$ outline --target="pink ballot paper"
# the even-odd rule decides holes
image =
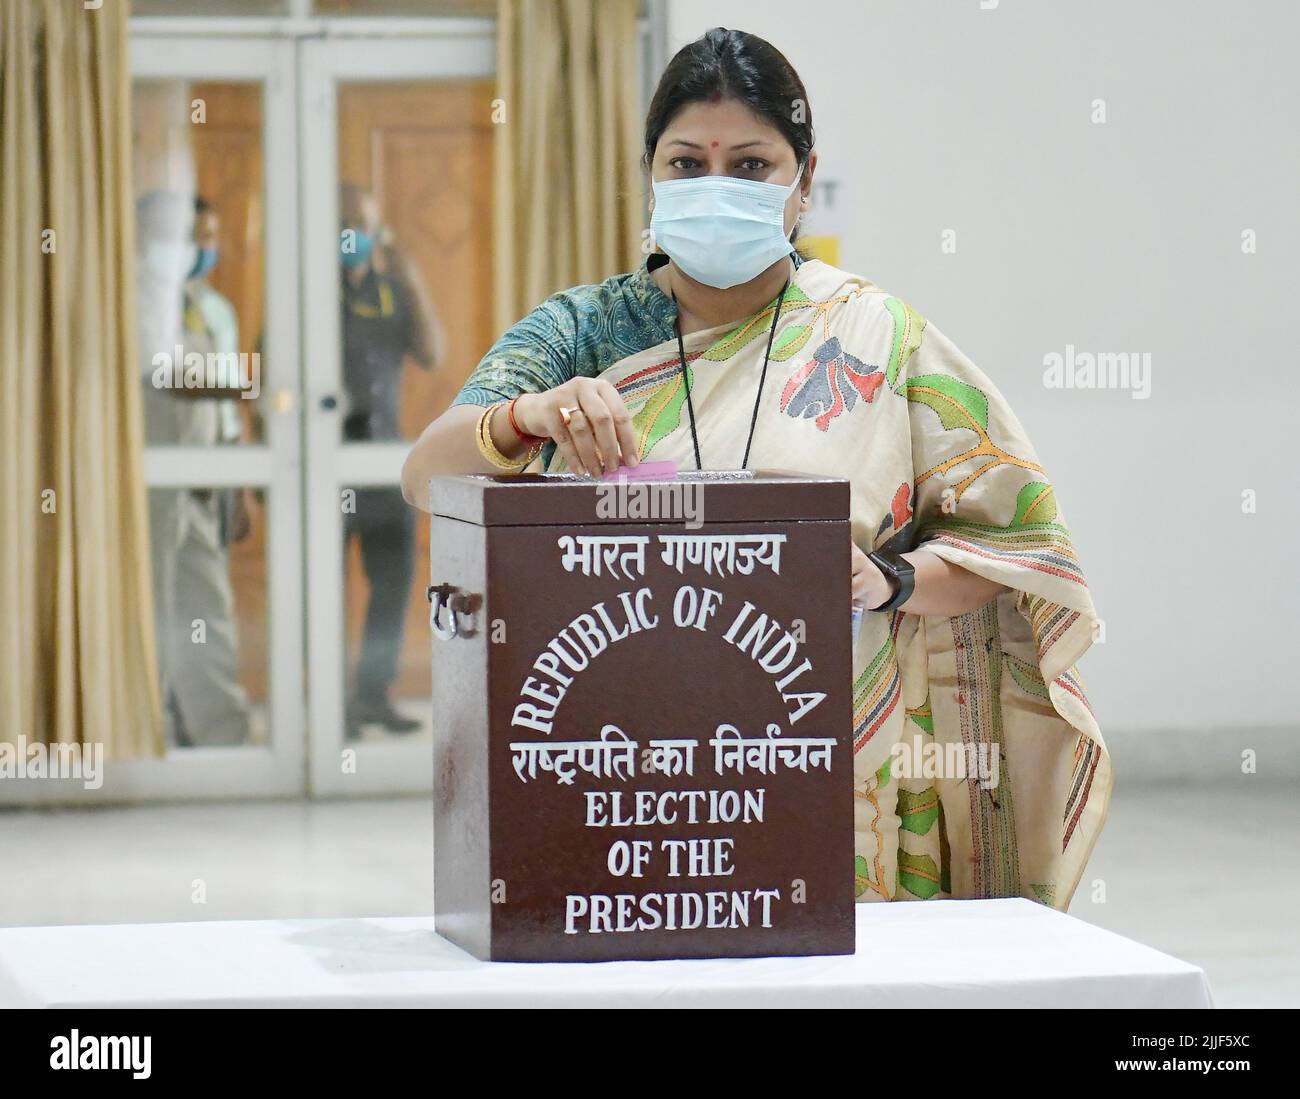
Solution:
[[[602,481],[618,481],[623,480],[638,481],[670,479],[676,476],[678,467],[674,460],[662,460],[642,463],[634,468],[622,464],[615,470],[602,476]]]

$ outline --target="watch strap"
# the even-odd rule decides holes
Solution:
[[[889,551],[873,551],[868,557],[890,581],[894,591],[890,598],[872,610],[878,611],[888,611],[896,609],[910,598],[915,588],[914,566],[900,555]]]

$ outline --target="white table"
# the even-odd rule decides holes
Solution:
[[[432,917],[171,923],[0,929],[0,1006],[95,1007],[375,1007],[852,1006],[889,1008],[962,1007],[1212,1007],[1209,984],[1202,969],[1025,899],[858,904],[856,956],[571,964],[483,964],[434,933]]]

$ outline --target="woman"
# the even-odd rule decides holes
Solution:
[[[518,470],[539,457],[545,468],[598,474],[645,460],[673,459],[680,468],[781,468],[845,478],[851,482],[854,601],[867,610],[854,646],[855,886],[859,900],[1023,896],[1066,909],[1106,815],[1112,781],[1109,759],[1074,665],[1092,641],[1096,615],[1053,489],[1020,425],[993,383],[917,312],[864,279],[794,253],[790,237],[808,203],[817,161],[805,88],[783,55],[755,35],[718,28],[682,49],[666,68],[648,113],[644,164],[652,178],[651,227],[657,249],[637,271],[554,295],[497,340],[448,411],[425,430],[402,471],[406,499],[425,507],[428,479],[438,473]]]

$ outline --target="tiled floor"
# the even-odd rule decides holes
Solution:
[[[421,799],[319,803],[299,802],[0,813],[0,925],[423,914],[432,894],[431,808]],[[1071,914],[1205,967],[1219,1006],[1300,1006],[1300,943],[1294,915],[1300,903],[1300,806],[1291,786],[1253,784],[1244,779],[1230,787],[1196,788],[1151,787],[1116,791],[1111,816],[1072,906]],[[1104,903],[1092,899],[1098,881],[1104,888]]]

